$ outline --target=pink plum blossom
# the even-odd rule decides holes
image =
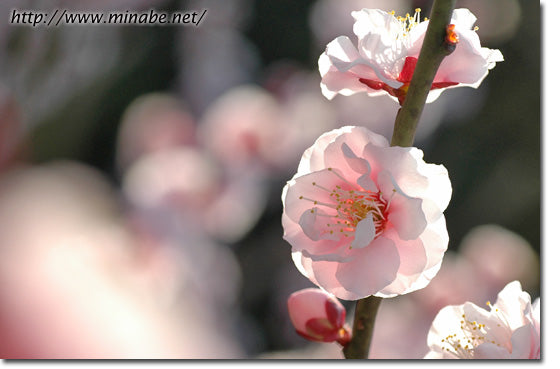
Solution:
[[[118,193],[103,173],[80,163],[55,161],[48,164],[15,168],[0,176],[0,321],[0,357],[6,359],[128,359],[243,358],[243,352],[216,311],[191,285],[201,279],[209,290],[216,284],[207,275],[223,274],[223,262],[218,272],[209,268],[188,280],[183,279],[183,262],[179,253],[166,253],[162,247],[148,251],[140,242],[140,236],[127,226]],[[196,266],[202,269],[210,264],[199,255]],[[231,286],[232,277],[228,276],[221,284]]]
[[[451,187],[447,171],[442,165],[427,164],[422,160],[423,152],[416,148],[390,147],[385,138],[362,127],[347,126],[324,134],[303,154],[297,172],[284,188],[282,196],[284,210],[282,218],[284,237],[292,246],[292,257],[299,271],[313,282],[341,299],[355,300],[371,295],[391,297],[424,288],[439,270],[448,241],[445,219],[442,213],[450,201]]]
[[[231,168],[238,168],[247,166],[258,167],[266,167],[275,163],[283,152],[278,150],[284,147],[281,120],[281,109],[275,98],[265,90],[255,85],[244,85],[229,90],[213,102],[205,112],[200,121],[198,132],[198,139],[214,156]]]
[[[137,160],[148,154],[175,148],[193,145],[195,141],[195,122],[188,108],[174,95],[163,93],[149,93],[136,98],[125,110],[119,128],[117,148],[117,162],[119,169],[123,172]]]
[[[322,290],[315,288],[307,288],[291,294],[288,300],[288,309],[291,320],[298,334],[305,338],[313,341],[326,342],[332,342],[336,341],[344,345],[350,340],[350,335],[349,328],[345,323],[346,311],[343,305],[332,295]]]
[[[370,97],[387,93],[402,104],[406,95],[417,61],[429,21],[420,19],[420,10],[417,8],[413,16],[395,17],[393,12],[389,13],[376,9],[363,9],[351,13],[355,20],[353,29],[358,38],[358,49],[347,36],[340,36],[329,43],[318,61],[320,73],[322,77],[321,88],[325,97],[331,99],[339,93],[346,96],[365,91]],[[456,9],[453,13],[450,27],[451,35],[459,40],[455,50],[443,60],[434,79],[427,101],[432,102],[440,95],[443,89],[448,88],[466,86],[477,88],[488,73],[503,57],[500,51],[482,47],[474,25],[476,18],[468,9]]]
[[[501,226],[492,224],[478,226],[469,231],[459,245],[459,250],[465,259],[469,261],[479,279],[484,281],[486,289],[492,292],[489,296],[494,296],[507,282],[518,279],[526,289],[531,290],[539,285],[539,257],[529,242],[518,234]]]
[[[521,290],[521,284],[517,281],[512,281],[499,294],[495,304],[486,303],[490,310],[486,310],[470,302],[460,305],[453,305],[443,308],[435,318],[429,332],[427,341],[431,351],[424,358],[431,359],[540,359],[540,298],[531,305],[531,298],[529,294]]]
[[[246,170],[239,173],[226,173],[220,165],[206,152],[194,147],[176,147],[143,155],[128,168],[123,177],[123,191],[126,198],[134,208],[148,214],[153,214],[162,223],[163,213],[179,222],[182,228],[191,227],[195,230],[204,232],[221,241],[236,242],[252,228],[264,210],[265,198],[261,174],[257,171]]]

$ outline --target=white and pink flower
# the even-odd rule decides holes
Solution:
[[[390,147],[385,138],[362,127],[347,126],[324,134],[303,154],[296,175],[285,185],[282,196],[284,210],[282,218],[284,237],[292,246],[292,257],[300,272],[313,282],[341,299],[355,300],[371,295],[391,297],[424,288],[438,271],[448,244],[448,236],[443,212],[451,199],[451,186],[447,171],[442,165],[425,164],[421,150],[416,148]]]
[[[521,290],[521,284],[517,281],[512,281],[499,294],[495,304],[487,303],[491,310],[485,310],[470,302],[460,305],[454,305],[443,308],[435,318],[428,335],[428,345],[431,351],[424,358],[428,359],[540,359],[540,301],[539,297],[532,305],[530,294]]]
[[[354,31],[358,38],[358,49],[347,36],[340,36],[329,43],[318,61],[320,73],[322,77],[321,88],[325,97],[331,99],[339,93],[347,96],[361,91],[373,96],[387,93],[402,104],[406,95],[416,64],[427,28],[428,20],[420,21],[420,9],[416,9],[414,16],[395,17],[393,12],[389,13],[376,9],[363,9],[351,13],[355,20]],[[455,50],[443,60],[434,79],[427,101],[432,102],[447,88],[466,86],[477,88],[497,62],[503,61],[501,51],[482,47],[474,25],[476,18],[468,9],[455,9],[452,16],[450,32],[458,39]]]
[[[345,323],[346,311],[343,305],[332,295],[318,288],[307,288],[291,294],[287,302],[290,319],[295,328],[297,333],[308,340],[322,342],[338,342],[344,346],[350,339],[350,329]]]

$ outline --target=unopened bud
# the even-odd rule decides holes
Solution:
[[[308,340],[322,342],[338,342],[343,346],[350,341],[350,333],[349,329],[345,324],[346,311],[343,305],[332,295],[320,289],[314,288],[309,288],[292,293],[288,299],[288,309],[291,321],[295,328],[297,333]]]

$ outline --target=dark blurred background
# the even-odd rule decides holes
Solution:
[[[428,17],[431,1],[319,0],[80,1],[3,1],[0,7],[0,206],[0,259],[20,266],[13,273],[3,265],[2,280],[0,328],[0,353],[3,358],[88,357],[168,357],[267,358],[336,357],[336,353],[307,343],[292,331],[284,305],[288,294],[312,285],[292,265],[289,244],[282,240],[280,191],[295,173],[300,155],[322,132],[345,125],[365,125],[389,138],[398,105],[388,98],[342,97],[329,101],[320,95],[317,59],[327,43],[343,33],[355,41],[350,11],[368,7],[404,14],[419,6]],[[433,306],[412,309],[425,311],[418,338],[426,334],[432,318],[443,303],[492,300],[509,279],[519,279],[534,299],[540,295],[539,269],[541,209],[540,112],[541,18],[539,2],[521,0],[457,0],[457,7],[468,7],[477,17],[482,46],[500,49],[505,59],[494,68],[478,89],[451,89],[425,108],[415,144],[424,151],[426,162],[445,164],[454,189],[446,214],[452,258],[470,260],[469,268],[453,267],[447,273],[458,282],[447,287],[464,292],[453,298],[432,297]],[[12,9],[42,9],[49,12],[56,8],[92,12],[156,9],[165,12],[208,9],[200,26],[81,26],[35,27],[8,24]],[[59,280],[73,279],[82,268],[51,278],[54,269],[44,268],[42,254],[49,246],[57,250],[61,242],[56,231],[90,241],[82,259],[101,282],[59,289]],[[137,322],[153,321],[140,331],[123,329],[132,336],[151,336],[136,345],[126,334],[115,337],[110,350],[98,341],[107,335],[104,325],[123,323],[88,292],[74,296],[75,291],[93,291],[106,285],[123,317],[137,316]],[[425,341],[415,349],[379,348],[374,357],[422,358]],[[125,234],[105,243],[88,226],[100,223],[99,229]],[[24,306],[41,317],[32,330]],[[65,247],[59,265],[76,262]],[[87,213],[81,224],[65,228],[78,214]],[[74,297],[86,306],[66,312]],[[419,300],[399,298],[402,306],[415,306]],[[33,288],[55,292],[37,299]],[[64,324],[55,324],[58,315],[71,316]],[[73,333],[66,325],[88,327]],[[92,266],[89,252],[102,261]],[[50,230],[56,237],[40,236]],[[471,290],[459,283],[475,284]],[[51,311],[40,310],[51,302]],[[204,335],[184,333],[209,331]]]

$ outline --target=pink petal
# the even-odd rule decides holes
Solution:
[[[427,262],[426,263],[426,270],[440,264],[444,256],[444,252],[448,249],[449,238],[446,226],[445,217],[441,216],[437,221],[429,223],[424,231],[420,236],[420,239],[426,247]],[[430,279],[436,276],[428,273]]]
[[[344,323],[345,323],[346,311],[343,305],[339,301],[332,297],[325,301],[325,307],[327,318],[331,324],[335,327],[339,328],[343,327]]]
[[[416,284],[426,269],[427,258],[425,246],[420,239],[406,241],[400,240],[394,230],[385,231],[383,236],[393,240],[397,248],[400,259],[400,266],[395,280],[389,285],[379,292],[384,295],[380,297],[392,297],[401,294],[413,291],[419,288],[423,288],[427,284],[422,278],[420,286]]]
[[[338,92],[344,95],[350,95],[356,92],[367,91],[367,87],[359,82],[355,74],[346,70],[340,70],[339,67],[344,67],[345,62],[348,64],[361,59],[357,50],[347,36],[340,36],[327,45],[326,51],[319,58],[318,62],[319,70],[322,78],[321,87],[324,96],[331,100]],[[375,72],[367,73],[367,70],[363,72],[371,76]]]
[[[319,206],[326,212],[335,215],[336,211],[326,206],[316,204],[312,201],[320,202],[325,204],[329,203],[334,204],[330,197],[328,192],[320,190],[313,183],[319,184],[321,186],[330,189],[334,189],[337,185],[344,184],[340,178],[327,169],[318,171],[295,178],[288,182],[283,198],[285,213],[294,221],[298,222],[303,213],[313,207]]]
[[[346,239],[337,240],[326,240],[312,241],[302,230],[298,223],[294,222],[287,216],[284,213],[282,217],[282,222],[284,229],[284,239],[292,245],[292,252],[303,252],[306,257],[318,260],[324,259],[322,260],[328,259],[332,261],[337,260],[342,262],[350,258],[347,252],[343,251],[348,248]]]
[[[341,147],[342,151],[347,163],[351,169],[360,174],[369,173],[371,169],[368,162],[365,159],[359,158],[356,155],[348,145],[348,144],[344,142]]]
[[[301,258],[301,262],[305,267],[309,279],[326,290],[334,294],[338,298],[348,300],[357,300],[361,297],[350,292],[342,286],[335,274],[340,263],[336,262],[322,261],[314,261],[302,255]]]
[[[455,82],[477,88],[488,73],[488,70],[493,68],[498,61],[503,61],[503,57],[499,50],[492,50],[481,47],[479,38],[475,31],[462,29],[455,29],[460,40],[454,52],[443,60],[434,80],[436,82],[444,81]]]
[[[390,78],[374,63],[362,57],[357,50],[348,37],[341,35],[327,45],[325,53],[320,56],[319,61],[319,70],[322,77],[322,86],[325,96],[330,99],[337,93],[348,95],[358,92],[369,90],[367,87],[359,82],[359,78],[375,80],[379,80],[394,88],[398,88],[403,84]]]
[[[423,159],[423,151],[413,147],[409,148],[393,147],[389,150],[381,150],[373,145],[365,147],[364,156],[369,162],[375,160],[380,169],[375,169],[372,164],[372,172],[379,172],[383,169],[388,168],[395,181],[405,194],[411,197],[425,198],[434,202],[441,211],[445,210],[450,200],[452,191],[451,184],[448,173],[443,165],[438,165],[425,163]],[[382,189],[386,193],[389,189]]]
[[[373,162],[377,165],[377,169],[372,164],[372,173],[378,173],[386,168],[388,170],[398,185],[407,195],[416,197],[421,190],[427,188],[429,184],[428,179],[418,172],[418,165],[419,159],[411,153],[416,149],[412,148],[392,147],[384,149],[371,145],[365,147],[363,155],[370,163]],[[380,189],[388,194],[387,189]]]
[[[427,223],[422,207],[422,199],[409,197],[401,191],[388,171],[384,170],[378,174],[377,182],[382,191],[384,198],[391,201],[389,209],[388,220],[395,228],[402,240],[412,240],[418,237],[425,230]]]
[[[305,330],[305,325],[310,318],[317,318],[326,317],[326,312],[324,306],[324,304],[329,295],[327,293],[316,288],[307,288],[291,294],[288,299],[288,309],[291,320],[295,328],[301,330]]]
[[[369,214],[365,218],[358,222],[355,229],[355,237],[351,245],[353,249],[354,248],[360,249],[365,247],[369,245],[374,239],[376,235],[375,227],[372,216],[373,215]]]
[[[426,229],[427,223],[422,208],[422,200],[418,198],[408,198],[397,193],[393,197],[390,205],[390,209],[388,217],[389,222],[394,226],[399,235],[402,240],[415,240]]]
[[[290,319],[295,328],[297,333],[310,340],[326,342],[331,342],[340,339],[339,330],[343,327],[345,318],[346,312],[342,304],[331,295],[324,291],[316,288],[308,288],[295,292],[290,295],[287,302]]]
[[[323,317],[319,318],[312,318],[306,322],[306,331],[310,334],[312,334],[320,338],[324,341],[335,341],[336,337],[330,340],[325,338],[333,336],[333,332],[335,335],[337,331],[333,325],[326,318]]]
[[[355,183],[362,174],[352,169],[348,163],[342,147],[345,143],[350,150],[358,156],[362,156],[364,149],[367,145],[376,145],[376,147],[388,147],[389,145],[386,139],[382,136],[374,133],[362,127],[351,127],[351,131],[347,134],[343,134],[336,138],[333,143],[326,148],[324,154],[324,166],[331,167],[339,169],[346,179]],[[368,159],[370,165],[376,162]],[[372,173],[375,173],[373,166],[371,166]]]
[[[301,216],[299,223],[305,235],[313,241],[318,241],[322,239],[336,240],[340,239],[340,235],[335,235],[334,232],[332,234],[328,232],[327,224],[331,221],[331,217],[327,216],[325,212],[315,206],[314,208],[306,210]]]
[[[400,263],[399,255],[394,242],[381,236],[374,241],[370,246],[356,251],[359,252],[352,262],[340,264],[336,272],[336,278],[345,289],[351,294],[360,298],[375,294],[389,284],[395,279]]]
[[[296,251],[292,248],[292,259],[298,271],[316,285],[319,286],[319,284],[316,279],[312,270],[312,265],[313,261],[307,256],[304,256],[301,251]],[[335,293],[329,289],[324,286],[321,287],[328,290],[332,293]]]
[[[345,126],[344,128],[337,129],[324,133],[316,140],[312,146],[305,150],[304,154],[303,154],[297,169],[297,176],[308,174],[313,171],[324,169],[324,151],[327,146],[332,143],[337,136],[344,132],[349,131]]]
[[[342,145],[342,150],[346,160],[351,169],[357,173],[362,174],[356,181],[359,186],[368,191],[374,192],[378,192],[377,186],[371,178],[371,168],[369,163],[364,159],[358,158],[345,142]]]

